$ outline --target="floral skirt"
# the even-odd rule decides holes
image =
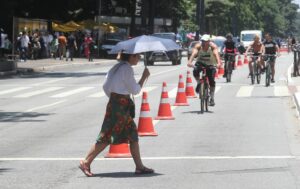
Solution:
[[[130,110],[134,107],[134,102],[130,99],[129,95],[123,95],[112,93],[110,97],[109,101],[107,105],[105,117],[102,126],[101,131],[97,138],[97,143],[120,144],[120,143],[137,142],[138,140],[137,128],[133,119],[130,114]]]

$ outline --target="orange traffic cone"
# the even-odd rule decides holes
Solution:
[[[218,71],[218,75],[222,77],[224,74],[224,67],[222,66],[220,67],[219,67]]]
[[[184,86],[183,76],[181,75],[179,75],[179,79],[178,88],[177,92],[176,99],[174,106],[188,106],[189,104],[187,103],[187,99]]]
[[[197,96],[195,94],[194,87],[193,89],[192,79],[190,73],[190,71],[187,71],[186,86],[185,92],[187,97],[190,98],[196,98]]]
[[[109,152],[106,156],[105,154],[105,158],[127,158],[132,157],[130,152],[129,149],[128,143],[123,143],[119,144],[111,144],[110,147]]]
[[[248,58],[246,54],[244,54],[244,64],[248,64],[249,63]]]
[[[168,93],[166,89],[166,84],[167,83],[163,82],[162,90],[161,99],[158,112],[158,116],[154,119],[157,120],[170,120],[175,119],[172,114],[171,109],[171,108],[168,97]]]
[[[237,66],[242,66],[243,64],[241,58],[240,54],[239,56],[238,54],[238,61]]]
[[[139,120],[138,127],[138,132],[139,136],[156,136],[158,135],[154,130],[151,114],[150,116],[150,107],[148,103],[147,96],[147,92],[143,92],[142,103],[141,107]]]

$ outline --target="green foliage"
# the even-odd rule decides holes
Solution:
[[[209,32],[215,35],[224,35],[229,32],[233,33],[237,36],[241,30],[259,29],[265,32],[269,32],[276,36],[299,35],[299,27],[300,23],[298,9],[298,5],[294,4],[292,0],[251,0],[253,1],[245,0],[205,0],[205,16],[206,26],[205,31]],[[183,28],[194,32],[198,27],[196,20],[196,4],[198,0],[177,0],[185,4],[180,8],[185,8],[181,12],[186,12],[184,17],[180,16]]]

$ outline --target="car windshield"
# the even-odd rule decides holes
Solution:
[[[242,36],[242,39],[240,40],[245,41],[253,41],[254,38],[256,34],[242,34],[241,38]]]
[[[216,39],[212,41],[219,47],[222,47],[224,45],[224,41],[226,40]]]
[[[151,35],[153,36],[162,38],[174,40],[175,42],[176,38],[176,35],[171,33],[170,34],[166,33],[156,33]]]

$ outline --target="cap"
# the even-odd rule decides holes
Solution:
[[[210,35],[206,34],[205,34],[201,37],[201,41],[209,41],[210,39]]]

